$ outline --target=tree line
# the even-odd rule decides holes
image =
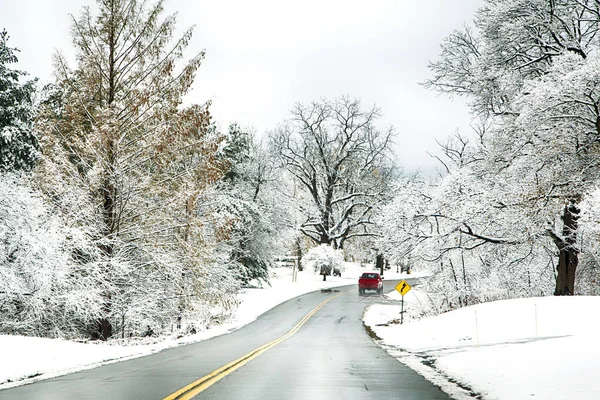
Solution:
[[[600,84],[598,65],[600,6],[597,1],[579,0],[487,0],[477,12],[473,23],[451,33],[442,43],[440,57],[429,65],[432,76],[424,85],[438,92],[467,98],[473,118],[473,134],[457,133],[442,143],[438,158],[442,164],[441,179],[411,185],[392,205],[384,222],[388,231],[383,245],[400,255],[409,254],[436,272],[428,286],[436,295],[432,299],[438,309],[443,310],[501,298],[548,295],[598,294],[598,199],[600,118]]]
[[[399,137],[393,127],[380,128],[381,110],[346,96],[293,105],[288,118],[263,136],[235,123],[222,130],[210,113],[211,104],[186,104],[185,99],[206,55],[201,50],[187,60],[184,56],[194,29],[175,37],[176,17],[164,13],[162,0],[152,4],[131,0],[98,0],[94,12],[86,7],[70,21],[76,63],[72,65],[60,54],[55,55],[53,83],[42,87],[11,66],[17,61],[17,50],[9,47],[7,31],[0,36],[0,332],[29,335],[107,338],[153,333],[192,332],[226,320],[236,307],[239,288],[266,284],[275,258],[289,253],[309,261],[324,278],[332,272],[330,261],[375,259],[433,271],[425,286],[435,312],[495,299],[538,295],[597,294],[599,216],[597,210],[600,124],[597,29],[600,24],[600,6],[592,0],[521,0],[485,1],[473,24],[453,32],[442,42],[440,58],[430,64],[432,76],[425,86],[442,93],[467,97],[473,114],[473,134],[457,133],[440,143],[438,178],[404,173],[393,151]]]
[[[149,326],[153,332],[194,331],[227,319],[237,304],[236,295],[240,287],[268,283],[268,270],[276,256],[291,252],[301,256],[314,244],[326,243],[341,249],[349,238],[372,234],[372,213],[385,201],[394,170],[390,148],[392,131],[379,131],[374,125],[381,112],[376,108],[363,111],[358,101],[346,97],[295,106],[290,117],[261,140],[253,131],[234,123],[222,132],[210,114],[210,103],[186,105],[184,100],[205,57],[204,50],[185,60],[184,55],[194,31],[190,28],[175,38],[176,15],[165,15],[163,0],[152,4],[131,0],[97,0],[94,12],[88,6],[70,20],[76,64],[72,65],[60,54],[54,55],[54,81],[41,89],[35,80],[22,83],[26,74],[11,67],[17,60],[17,50],[9,47],[7,31],[0,35],[0,158],[2,194],[0,232],[0,332],[66,337],[84,335],[101,339],[143,334]]]

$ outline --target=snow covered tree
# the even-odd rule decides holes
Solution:
[[[278,198],[273,161],[261,144],[250,131],[243,129],[238,124],[232,124],[226,136],[223,147],[218,154],[227,167],[222,180],[219,184],[213,209],[215,214],[214,223],[221,245],[229,253],[230,267],[244,286],[254,281],[268,283],[268,269],[277,253],[282,253],[281,236],[274,233],[284,231],[281,222],[286,212],[276,200]]]
[[[581,204],[581,217],[579,221],[580,232],[579,239],[579,247],[581,250],[581,264],[576,276],[576,284],[579,293],[584,293],[588,295],[600,295],[600,212],[600,189],[595,189],[585,197]]]
[[[214,198],[215,203],[211,213],[214,217],[213,225],[217,233],[217,242],[222,250],[228,254],[228,265],[231,271],[242,285],[248,285],[253,281],[268,282],[268,268],[273,258],[272,247],[269,241],[271,234],[271,228],[268,224],[268,219],[259,204],[234,195],[242,193],[234,189],[228,192],[215,193]]]
[[[306,268],[311,269],[323,276],[323,281],[326,281],[326,277],[331,275],[334,269],[342,269],[344,258],[343,251],[340,249],[334,249],[331,245],[323,244],[312,248],[302,257],[302,263]]]
[[[551,262],[554,255],[547,250],[550,243],[543,233],[534,234],[535,220],[524,216],[515,224],[515,210],[498,202],[498,191],[508,190],[506,186],[496,187],[491,177],[481,177],[470,167],[465,166],[453,169],[442,180],[429,182],[413,182],[403,185],[397,197],[380,215],[383,232],[379,245],[395,263],[410,257],[411,262],[419,268],[433,272],[432,277],[427,279],[426,286],[432,293],[435,309],[442,311],[479,302],[513,297],[546,295],[552,293],[555,280]]]
[[[441,92],[469,96],[474,115],[489,126],[488,133],[482,136],[476,163],[471,166],[474,174],[488,183],[489,206],[508,210],[516,215],[514,227],[507,236],[495,236],[498,243],[514,242],[514,237],[519,237],[519,243],[533,242],[536,249],[545,248],[549,238],[554,245],[558,258],[555,295],[573,294],[580,250],[578,244],[580,209],[579,204],[596,183],[600,165],[597,161],[599,129],[597,60],[598,44],[596,38],[600,21],[600,11],[597,2],[589,0],[506,0],[485,2],[475,18],[476,33],[467,28],[454,32],[443,42],[440,59],[432,64],[433,78],[426,84]],[[483,231],[467,230],[470,234],[488,237]]]
[[[8,47],[8,34],[5,30],[0,33],[0,171],[31,170],[39,156],[39,147],[37,139],[33,131],[35,80],[20,84],[19,79],[27,74],[18,70],[10,69],[8,65],[18,61],[15,53],[19,50]]]
[[[74,337],[89,329],[89,322],[101,315],[100,303],[103,287],[98,275],[101,271],[97,249],[83,230],[69,226],[44,203],[40,195],[29,187],[29,182],[10,172],[0,175],[0,232],[0,333],[60,337]],[[88,268],[82,269],[79,264],[82,258],[87,258]]]
[[[252,137],[248,130],[243,129],[236,123],[232,123],[229,127],[225,138],[225,142],[221,150],[219,155],[227,165],[227,171],[224,175],[223,179],[234,183],[244,179],[240,170],[243,166],[249,160],[252,143]]]
[[[272,134],[272,147],[280,162],[295,179],[299,188],[307,193],[310,203],[301,204],[304,219],[299,229],[317,244],[328,244],[336,248],[343,248],[345,242],[355,237],[372,235],[372,214],[389,196],[390,185],[396,177],[396,169],[390,147],[395,133],[392,128],[382,131],[374,126],[381,113],[377,107],[362,110],[359,101],[343,97],[329,101],[314,102],[309,105],[296,104],[291,113],[292,117]]]
[[[63,57],[58,56],[56,62],[57,81],[44,104],[37,123],[46,157],[40,169],[40,184],[49,198],[55,200],[59,208],[67,212],[82,201],[68,192],[82,193],[88,203],[86,219],[100,228],[95,240],[105,261],[104,278],[111,289],[104,292],[103,315],[98,324],[98,336],[105,339],[112,335],[114,323],[130,320],[142,321],[135,314],[165,328],[172,318],[181,320],[183,308],[198,300],[197,307],[206,308],[207,302],[227,304],[237,287],[233,278],[225,272],[217,279],[206,270],[211,266],[210,249],[205,249],[199,200],[203,191],[220,179],[222,170],[215,156],[221,139],[210,128],[209,104],[182,107],[182,99],[189,90],[204,56],[203,50],[186,62],[181,59],[192,35],[192,29],[186,30],[178,40],[173,38],[176,22],[175,15],[163,17],[163,0],[151,5],[133,0],[100,0],[96,17],[87,7],[71,24],[77,64],[72,70]],[[221,288],[221,295],[209,300],[207,286]]]

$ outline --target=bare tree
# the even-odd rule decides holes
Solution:
[[[310,204],[301,206],[304,220],[299,227],[300,231],[318,244],[329,244],[336,248],[343,248],[345,242],[355,237],[373,235],[372,213],[391,195],[391,184],[395,179],[397,170],[391,152],[391,147],[394,131],[392,127],[385,130],[378,130],[374,124],[381,114],[376,106],[366,110],[361,109],[359,101],[343,97],[330,101],[324,100],[306,105],[297,103],[291,111],[292,117],[274,133],[272,140],[273,149],[283,167],[287,169],[304,191],[309,194]]]

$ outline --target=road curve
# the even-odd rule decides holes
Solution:
[[[365,306],[383,300],[377,295],[359,295],[356,285],[328,291],[317,291],[290,300],[265,313],[256,321],[232,333],[201,342],[163,351],[156,354],[75,373],[15,388],[0,391],[0,399],[162,399],[193,383],[235,360],[245,360],[237,369],[219,374],[219,380],[197,393],[187,391],[187,396],[199,399],[449,399],[445,393],[413,371],[391,357],[369,337],[362,324],[362,316]],[[392,290],[396,282],[386,282],[386,290]],[[266,344],[271,345],[257,353],[252,353]]]

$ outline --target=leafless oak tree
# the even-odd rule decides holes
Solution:
[[[345,242],[353,237],[373,235],[372,213],[391,193],[391,185],[397,173],[391,149],[394,132],[392,127],[385,130],[378,130],[374,124],[381,114],[376,106],[366,110],[361,109],[360,101],[342,97],[330,101],[324,100],[306,105],[297,103],[291,111],[292,117],[274,133],[272,140],[273,149],[283,166],[294,178],[299,187],[309,195],[310,204],[299,204],[305,217],[298,229],[318,244],[329,244],[336,248],[343,248]]]

